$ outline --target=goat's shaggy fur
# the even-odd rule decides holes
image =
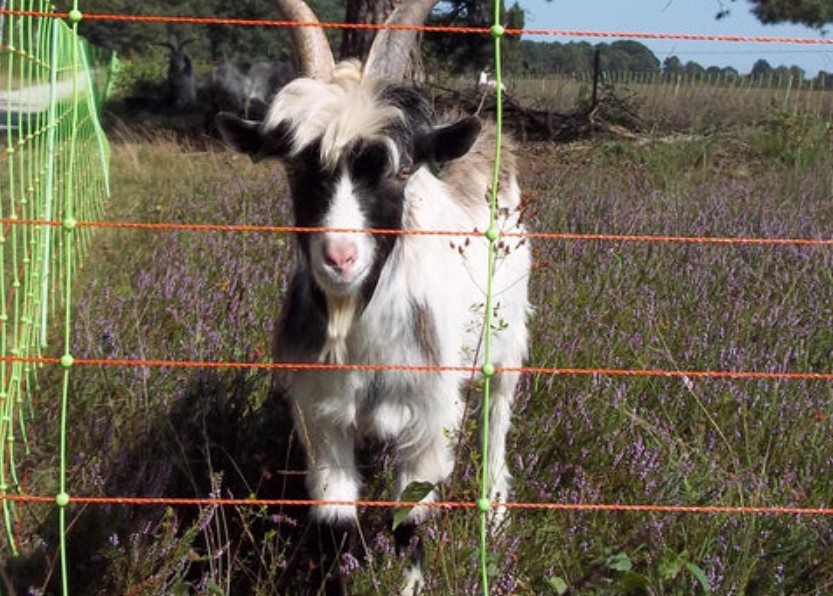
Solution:
[[[445,124],[437,122],[425,97],[412,88],[363,78],[355,62],[338,65],[330,82],[299,78],[281,89],[262,124],[221,117],[220,126],[226,139],[237,148],[262,157],[276,156],[286,163],[297,226],[326,227],[334,230],[298,235],[296,268],[276,331],[274,356],[277,361],[381,366],[378,370],[299,370],[281,373],[280,382],[292,402],[295,427],[307,450],[309,496],[315,500],[351,502],[359,499],[361,479],[354,456],[355,446],[367,436],[391,441],[397,449],[397,497],[412,482],[442,483],[450,476],[464,413],[465,388],[474,376],[462,368],[482,365],[489,244],[484,237],[410,233],[420,231],[485,232],[491,219],[488,199],[494,154],[494,130],[471,117]],[[519,368],[527,354],[527,282],[531,255],[525,241],[511,238],[499,245],[493,272],[493,343],[490,358],[496,367]],[[492,379],[491,435],[488,459],[491,499],[504,501],[511,486],[505,459],[505,440],[518,373],[502,372]],[[496,223],[502,232],[520,232],[520,194],[511,147],[503,146]],[[351,504],[314,505],[312,516],[322,524],[349,530],[356,522],[356,508]],[[426,515],[426,508],[414,508],[406,525],[412,527]],[[397,543],[413,540],[414,533],[397,530]],[[403,235],[371,234],[372,229],[403,230]],[[442,367],[426,372],[412,367]]]

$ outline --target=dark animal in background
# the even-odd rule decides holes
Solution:
[[[262,118],[278,90],[295,77],[294,69],[287,60],[273,62],[253,62],[224,63],[213,69],[206,86],[214,114],[223,111],[232,112],[250,118]]]
[[[179,116],[201,116],[208,119],[208,129],[213,128],[213,118],[218,112],[225,111],[252,118],[262,118],[265,114],[269,104],[279,89],[295,77],[295,70],[288,60],[278,60],[271,62],[227,62],[214,67],[208,76],[200,78],[195,75],[192,59],[184,49],[197,39],[189,39],[182,42],[156,44],[169,50],[166,80],[162,83],[146,83],[136,94],[125,99],[126,106],[133,113],[152,113]]]
[[[297,234],[295,268],[276,329],[274,355],[275,362],[424,367],[450,367],[428,372],[409,370],[300,370],[277,373],[276,381],[289,398],[295,429],[306,450],[308,495],[315,500],[352,502],[360,498],[361,478],[354,451],[366,437],[390,441],[397,451],[395,498],[416,481],[438,486],[452,475],[467,395],[478,396],[476,376],[456,368],[481,366],[489,248],[486,239],[419,234],[381,235],[359,230],[450,230],[465,233],[488,228],[490,216],[488,200],[495,146],[494,128],[470,116],[445,121],[435,115],[425,94],[396,80],[404,65],[390,62],[389,35],[378,35],[364,67],[354,60],[335,65],[328,42],[319,28],[298,28],[295,40],[304,75],[280,89],[262,122],[220,114],[217,125],[228,144],[257,158],[276,158],[286,165],[296,226],[334,231]],[[528,279],[531,263],[529,246],[516,237],[504,242],[494,265],[492,362],[499,367],[520,368],[527,354]],[[338,557],[353,544],[359,527],[356,506],[328,504],[311,507],[319,539],[318,572],[328,594],[347,592]],[[493,501],[502,502],[508,497],[511,478],[505,460],[506,441],[518,372],[501,372],[492,379],[488,492]],[[394,532],[398,549],[412,558],[401,593],[412,594],[422,586],[422,549],[417,526],[430,509],[417,506]],[[502,153],[497,212],[500,231],[521,232],[519,189],[510,145]],[[433,2],[415,2],[390,17],[394,24],[421,23]],[[316,17],[302,1],[283,0],[285,17],[310,22]],[[493,527],[501,522],[506,510],[492,511]],[[407,12],[420,3],[425,13]],[[424,500],[438,497],[435,489]]]
[[[184,49],[188,44],[193,43],[197,39],[189,39],[176,44],[168,43],[156,44],[168,48],[169,52],[166,86],[166,100],[169,107],[177,111],[182,111],[194,107],[197,102],[197,81],[193,69],[192,60]]]

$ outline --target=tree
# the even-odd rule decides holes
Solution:
[[[271,27],[134,22],[110,20],[81,20],[79,31],[93,43],[127,56],[147,56],[160,51],[157,45],[196,38],[200,41],[189,45],[189,53],[196,63],[245,60],[254,61],[279,58],[291,48],[288,29]],[[117,0],[84,0],[84,12],[147,16],[204,16],[272,20],[280,17],[273,0]],[[383,23],[397,7],[410,5],[414,0],[305,0],[321,22]],[[433,24],[450,24],[471,27],[489,27],[492,23],[492,0],[436,0],[437,7],[429,18]],[[442,67],[476,63],[481,67],[491,61],[492,39],[487,35],[447,35],[438,53],[442,58]],[[336,57],[365,59],[377,31],[370,29],[324,28]],[[516,2],[507,12],[501,8],[500,21],[511,28],[522,28],[524,23],[523,9]],[[512,60],[521,42],[516,36],[504,41],[508,59]],[[73,0],[55,0],[57,10],[65,12],[72,8]]]
[[[833,23],[833,0],[749,0],[753,5],[752,11],[761,22],[768,24],[787,22],[801,24],[820,29],[826,25]],[[729,14],[728,10],[723,10],[716,16],[721,19]]]
[[[667,57],[663,62],[662,69],[663,73],[672,77],[680,75],[685,71],[685,67],[679,57],[673,55]]]
[[[371,24],[383,23],[396,7],[400,0],[347,0],[344,15],[344,22],[350,23]],[[376,34],[376,30],[368,29],[345,28],[342,33],[340,52],[341,57],[357,57],[362,58],[366,57]]]
[[[173,23],[134,23],[123,21],[81,19],[79,32],[96,45],[127,55],[145,56],[157,50],[154,44],[198,38],[198,42],[189,46],[189,53],[196,62],[230,60],[261,60],[279,57],[289,49],[289,35],[285,28],[219,25],[204,25]],[[275,20],[278,16],[275,7],[267,0],[183,0],[83,0],[83,12],[126,15],[193,16],[230,17],[260,20]],[[309,0],[309,4],[322,20],[341,20],[344,15],[344,0]],[[55,0],[56,10],[65,12],[72,8],[73,0]]]
[[[504,43],[503,50],[505,55],[504,60],[508,69],[514,71],[519,69],[521,60],[520,43],[521,42],[520,35],[512,35],[504,38]],[[501,22],[509,29],[523,30],[525,26],[525,11],[521,7],[516,0],[511,7],[505,12],[505,17]]]
[[[684,70],[685,74],[690,77],[701,77],[705,74],[705,70],[703,66],[696,62],[692,61],[688,61],[685,65]]]
[[[431,32],[424,35],[425,50],[430,60],[443,70],[457,73],[481,69],[492,62],[492,39],[486,35],[465,35],[441,32]],[[487,28],[492,25],[493,20],[490,0],[457,0],[449,2],[442,2],[429,20],[430,25]],[[501,17],[505,14],[501,0]]]
[[[767,75],[771,73],[773,69],[767,60],[763,59],[758,59],[753,65],[750,75],[755,76],[762,76]]]
[[[606,70],[637,72],[655,72],[659,70],[660,64],[658,59],[647,47],[637,41],[629,40],[619,40],[609,44],[600,44],[602,68]]]

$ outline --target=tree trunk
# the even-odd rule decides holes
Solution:
[[[396,7],[401,0],[347,0],[345,12],[345,22],[360,24],[383,24]],[[356,58],[364,61],[366,58],[378,30],[366,29],[344,28],[342,35],[340,54],[341,59]]]
[[[345,22],[360,24],[383,24],[397,7],[401,4],[409,2],[409,0],[346,0]],[[356,58],[364,62],[379,30],[373,29],[366,29],[344,28],[339,53],[341,59]],[[425,81],[425,73],[419,45],[422,37],[421,32],[417,37],[417,42],[411,52],[410,65],[406,72],[406,78],[421,82]]]

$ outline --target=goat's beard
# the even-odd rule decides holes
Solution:
[[[320,363],[337,364],[344,364],[347,359],[347,351],[346,338],[352,326],[358,302],[357,295],[335,296],[326,294],[328,317],[325,342],[319,359]]]

